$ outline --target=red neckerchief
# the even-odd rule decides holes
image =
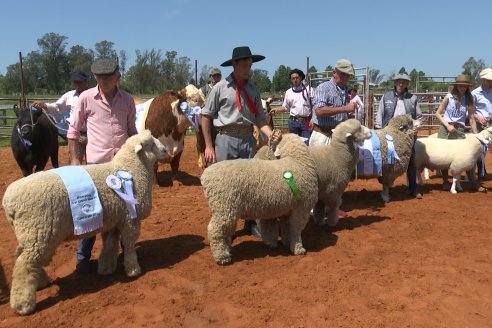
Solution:
[[[241,108],[240,95],[239,91],[243,91],[245,95],[247,104],[251,112],[255,114],[255,115],[259,115],[259,112],[253,101],[250,96],[245,87],[247,84],[248,80],[243,81],[239,82],[235,77],[234,74],[231,74],[233,81],[236,86],[236,100],[238,111],[241,111]]]

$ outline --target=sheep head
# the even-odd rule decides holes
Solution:
[[[308,156],[308,149],[304,142],[302,138],[295,134],[290,133],[282,136],[281,140],[277,146],[274,154],[278,159],[288,157],[292,157],[297,158],[300,156]]]
[[[166,150],[163,144],[156,138],[152,136],[150,130],[145,130],[129,138],[128,138],[122,148],[122,150],[125,149],[125,151],[120,151],[115,155],[115,159],[121,156],[126,156],[122,154],[129,152],[133,152],[138,155],[146,157],[151,164],[153,165],[155,161],[159,159],[163,159],[166,155]]]
[[[480,133],[474,135],[484,144],[487,145],[492,143],[492,127],[488,127],[480,132]]]
[[[349,142],[353,142],[355,146],[359,146],[363,144],[364,140],[371,138],[371,133],[369,129],[361,124],[359,120],[353,119],[349,119],[339,124],[333,131],[332,142],[338,142],[347,144]]]
[[[400,116],[393,117],[389,122],[386,128],[384,129],[391,131],[408,134],[413,136],[415,129],[421,124],[417,124],[416,123],[414,127],[414,121],[411,117],[410,115],[398,115]]]

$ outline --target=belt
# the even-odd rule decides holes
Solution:
[[[327,136],[331,136],[332,135],[332,131],[334,128],[335,127],[322,126],[316,125],[318,124],[313,124],[313,131],[315,131],[323,134]]]
[[[230,125],[223,126],[221,127],[217,127],[217,132],[220,134],[237,137],[248,137],[253,135],[253,126],[251,125],[234,124],[230,124]]]
[[[465,128],[465,126],[459,123],[453,122],[448,122],[448,124],[456,128],[457,129],[461,128]]]
[[[311,117],[309,116],[292,115],[290,115],[289,119],[292,120],[297,121],[301,121],[306,122],[304,121],[309,121]]]

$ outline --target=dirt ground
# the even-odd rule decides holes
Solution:
[[[0,327],[492,327],[492,227],[491,212],[492,180],[483,184],[491,190],[488,194],[466,192],[455,195],[441,190],[440,178],[434,177],[421,189],[424,197],[420,200],[410,198],[401,178],[397,181],[392,202],[385,204],[379,198],[380,187],[375,179],[351,181],[345,193],[343,208],[348,214],[336,228],[319,228],[309,223],[303,233],[303,241],[308,253],[304,256],[294,256],[285,248],[269,249],[256,238],[241,234],[242,222],[238,223],[238,235],[233,244],[233,264],[228,266],[218,266],[212,258],[207,239],[207,224],[211,216],[200,185],[194,137],[187,137],[181,164],[181,175],[171,186],[169,165],[162,165],[158,177],[161,187],[155,187],[152,215],[143,223],[138,246],[143,275],[135,279],[126,278],[121,263],[113,276],[99,276],[95,273],[79,274],[74,272],[77,241],[69,241],[62,244],[46,269],[53,283],[37,293],[37,311],[26,317],[18,316],[9,306],[9,291],[15,256],[16,239],[2,209],[0,216]],[[0,148],[0,194],[2,198],[6,187],[21,175],[9,148]],[[61,147],[61,163],[67,163],[67,147]],[[100,237],[93,254],[100,251]]]

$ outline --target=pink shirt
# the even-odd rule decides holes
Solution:
[[[131,95],[119,88],[110,106],[108,102],[97,86],[83,92],[80,96],[71,116],[71,120],[66,138],[79,140],[80,133],[85,123],[87,126],[87,133],[88,143],[86,149],[87,163],[102,163],[109,162],[124,143],[128,137],[137,133],[136,124],[135,126],[136,114],[135,104]]]

